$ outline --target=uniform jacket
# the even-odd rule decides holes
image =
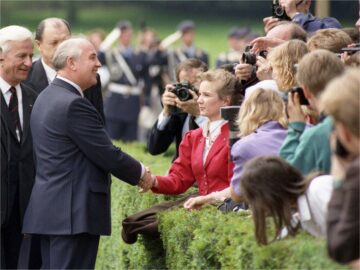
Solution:
[[[6,226],[10,212],[14,204],[15,200],[19,200],[19,205],[20,219],[22,221],[34,182],[35,174],[35,169],[33,155],[32,137],[30,130],[30,115],[37,95],[32,89],[21,83],[23,110],[23,127],[22,140],[20,143],[17,138],[15,128],[12,122],[8,107],[2,94],[1,94],[1,227]],[[15,197],[17,185],[19,189],[19,197]]]
[[[127,122],[137,122],[141,105],[140,100],[141,102],[140,96],[142,96],[146,99],[150,97],[151,86],[151,82],[148,69],[148,64],[147,55],[142,51],[130,50],[130,54],[127,54],[119,48],[106,52],[100,52],[99,57],[101,64],[107,66],[111,75],[110,79],[112,83],[131,86],[131,83],[126,76],[124,72],[116,60],[114,54],[121,54],[138,83],[142,81],[144,85],[136,85],[141,88],[141,95],[127,95],[111,92],[110,85],[104,102],[106,119],[113,120],[119,120]]]
[[[28,85],[33,89],[39,94],[49,85],[46,73],[43,65],[40,59],[32,63],[33,64],[27,79],[24,83]],[[84,95],[93,105],[104,119],[103,101],[101,89],[101,83],[99,75],[97,77],[97,84],[91,87],[84,91]]]
[[[107,176],[108,172],[128,183],[134,185],[138,183],[141,173],[141,164],[120,150],[112,144],[105,130],[102,118],[88,100],[81,97],[79,92],[71,85],[59,79],[55,79],[39,96],[33,110],[31,118],[31,127],[34,140],[34,150],[36,157],[36,178],[24,219],[23,232],[31,234],[64,235],[87,233],[98,235],[110,235],[110,182]]]
[[[157,176],[159,187],[151,190],[156,193],[169,194],[181,194],[191,187],[196,181],[199,189],[199,195],[205,195],[215,191],[221,191],[229,186],[232,175],[233,165],[229,158],[229,146],[228,142],[229,134],[229,128],[227,123],[221,127],[221,132],[218,136],[210,149],[204,165],[203,164],[203,153],[206,139],[203,136],[201,128],[188,132],[181,143],[179,150],[179,156],[173,163],[167,176]]]

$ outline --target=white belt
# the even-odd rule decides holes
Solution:
[[[109,83],[108,88],[109,91],[115,93],[126,95],[140,95],[141,93],[141,91],[139,87],[132,86],[120,84],[114,83]]]

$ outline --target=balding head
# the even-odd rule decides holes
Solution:
[[[70,37],[71,31],[70,33],[70,28],[68,22],[62,19],[58,18],[48,18],[40,22],[39,26],[37,27],[35,39],[42,57],[42,58],[46,65],[53,67],[51,60],[52,60],[55,51],[57,47],[61,42]]]
[[[54,54],[53,63],[54,67],[58,72],[59,75],[68,79],[80,86],[82,90],[84,90],[97,83],[97,70],[101,65],[97,58],[96,52],[94,46],[87,39],[83,38],[71,38],[66,40],[59,45]]]
[[[275,38],[288,41],[289,40],[295,39],[299,39],[305,42],[306,42],[307,36],[307,35],[306,31],[296,24],[291,22],[284,22],[286,21],[279,23],[278,25],[274,27],[267,33],[266,37],[273,38]]]

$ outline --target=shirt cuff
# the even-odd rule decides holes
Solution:
[[[162,111],[158,117],[157,128],[157,129],[162,131],[163,130],[164,130],[170,119],[170,116],[165,116]]]

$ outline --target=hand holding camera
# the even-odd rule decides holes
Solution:
[[[288,94],[288,99],[287,110],[289,121],[290,122],[306,122],[306,117],[302,110],[300,100],[300,96],[299,92],[294,91],[290,91]]]
[[[176,107],[176,101],[177,97],[171,90],[173,89],[173,85],[172,84],[168,84],[167,86],[166,84],[165,90],[162,96],[163,112],[164,115],[166,116],[170,116],[172,112],[172,109],[175,105]]]
[[[235,75],[237,79],[242,81],[246,81],[250,79],[254,69],[255,68],[251,65],[246,63],[242,63],[235,66]]]

